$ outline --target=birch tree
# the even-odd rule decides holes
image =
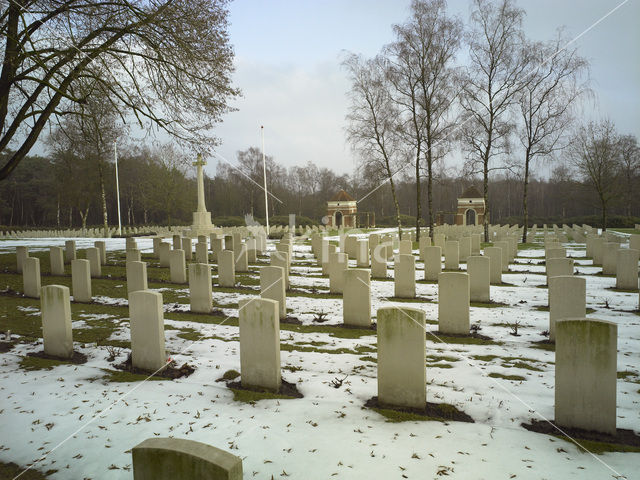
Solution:
[[[513,130],[513,121],[510,114],[510,110],[523,86],[527,65],[527,57],[525,53],[525,42],[522,26],[524,11],[516,7],[512,0],[502,0],[498,3],[487,0],[474,0],[475,8],[471,16],[471,30],[468,35],[470,63],[462,78],[461,106],[463,111],[462,126],[460,134],[463,148],[467,153],[467,166],[471,173],[481,173],[483,178],[483,196],[485,203],[484,228],[485,242],[489,241],[490,206],[488,196],[489,176],[491,171],[503,167],[495,164],[499,158],[509,152],[509,137]]]
[[[555,40],[547,43],[533,43],[527,48],[531,69],[526,75],[526,81],[518,97],[518,108],[521,124],[518,133],[519,140],[524,150],[523,207],[524,221],[522,241],[526,244],[528,227],[528,187],[532,162],[537,159],[551,156],[555,152],[564,149],[567,144],[565,133],[574,120],[574,107],[579,98],[588,92],[587,82],[583,80],[588,68],[588,62],[577,54],[577,50],[564,48],[567,42],[560,33]]]

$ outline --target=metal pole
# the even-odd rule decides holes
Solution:
[[[265,127],[261,126],[262,146],[263,167],[264,187],[265,209],[266,225],[266,229],[267,235],[268,237],[270,229],[269,224],[268,201],[267,185],[266,168],[265,152],[264,145],[264,128]]]
[[[117,142],[118,141],[114,140],[114,146],[115,168],[116,183],[117,199],[117,203],[118,225],[118,235],[122,235],[121,220],[120,198],[119,191],[118,163],[117,148]]]

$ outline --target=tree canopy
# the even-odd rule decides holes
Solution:
[[[43,0],[9,0],[0,2],[0,47],[3,63],[0,79],[0,153],[11,152],[0,166],[0,180],[7,178],[34,145],[49,122],[57,122],[67,115],[83,115],[88,99],[98,95],[111,105],[123,119],[134,118],[141,128],[166,132],[179,141],[205,151],[217,142],[209,131],[230,108],[227,101],[240,93],[230,84],[233,67],[233,50],[228,40],[227,27],[227,0]]]

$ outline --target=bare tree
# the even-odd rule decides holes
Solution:
[[[528,227],[528,189],[531,164],[535,159],[547,157],[567,146],[563,136],[574,119],[573,108],[577,100],[587,92],[587,85],[581,81],[588,68],[588,62],[577,54],[577,50],[565,48],[566,41],[560,32],[553,42],[531,44],[527,49],[532,70],[527,73],[527,80],[518,96],[519,110],[521,121],[518,136],[524,150],[523,209],[523,232],[522,241],[526,244]]]
[[[65,152],[74,156],[83,158],[89,162],[89,168],[97,169],[100,200],[103,220],[104,236],[108,236],[108,216],[105,183],[108,165],[113,157],[114,141],[126,131],[124,126],[118,123],[117,113],[110,104],[105,102],[104,92],[97,91],[84,85],[87,92],[85,102],[77,106],[78,112],[63,119],[48,140],[49,145],[57,156],[62,156]],[[86,223],[86,212],[82,222]],[[80,178],[75,180],[81,182]]]
[[[471,173],[483,173],[483,195],[485,203],[484,225],[485,241],[489,241],[490,208],[488,200],[488,184],[490,171],[502,167],[493,165],[495,159],[509,152],[509,136],[514,128],[510,118],[510,109],[523,85],[527,62],[524,54],[525,42],[522,30],[523,10],[516,7],[512,0],[501,0],[498,4],[485,0],[475,0],[476,9],[471,16],[472,29],[468,36],[470,60],[470,64],[462,78],[462,90],[461,105],[463,112],[461,135],[463,147],[468,153],[468,167]]]
[[[426,168],[429,223],[429,236],[433,237],[434,214],[433,209],[433,167],[435,162],[442,158],[449,150],[448,138],[455,121],[451,114],[451,108],[456,98],[455,91],[454,70],[451,64],[460,45],[463,29],[461,20],[447,17],[445,0],[413,0],[411,6],[411,17],[407,23],[393,26],[396,40],[385,48],[390,64],[388,72],[390,80],[394,87],[394,99],[403,115],[399,119],[399,129],[407,145],[411,145],[416,185],[416,239],[420,238],[421,202],[421,172],[423,160]]]
[[[621,159],[621,168],[622,178],[624,182],[625,205],[626,215],[631,217],[631,208],[635,201],[633,197],[634,192],[637,192],[638,182],[638,175],[640,172],[640,148],[638,145],[637,137],[633,135],[624,135],[619,138],[619,142]]]
[[[576,132],[569,150],[570,158],[574,167],[582,177],[596,192],[602,213],[602,229],[607,230],[607,210],[611,203],[619,194],[618,188],[621,163],[620,142],[613,123],[609,119],[598,122],[591,122],[585,126],[581,126]]]
[[[187,143],[210,146],[216,142],[208,130],[228,111],[227,100],[239,93],[231,87],[233,51],[228,42],[226,0],[193,0],[180,2],[173,0],[94,0],[41,1],[9,0],[0,7],[0,47],[3,65],[0,74],[0,153],[15,144],[15,150],[0,167],[0,180],[5,179],[28,153],[49,121],[78,111],[77,106],[87,102],[86,89],[78,88],[79,82],[95,84],[108,94],[105,99],[124,117],[133,115],[142,128],[148,129],[153,126]]]
[[[348,116],[347,137],[353,148],[359,152],[362,161],[379,172],[383,178],[389,181],[394,205],[399,237],[402,238],[400,210],[393,176],[397,173],[401,157],[396,122],[398,115],[396,105],[392,100],[386,74],[385,59],[379,56],[372,59],[366,59],[351,53],[343,62],[343,66],[347,69],[352,83],[350,94],[351,104]]]

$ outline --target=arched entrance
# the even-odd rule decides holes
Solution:
[[[341,227],[343,222],[343,216],[341,212],[340,211],[336,211],[335,214],[335,222],[334,222],[336,227]]]
[[[465,224],[468,225],[476,225],[476,214],[475,210],[469,208],[466,212],[466,220]]]

